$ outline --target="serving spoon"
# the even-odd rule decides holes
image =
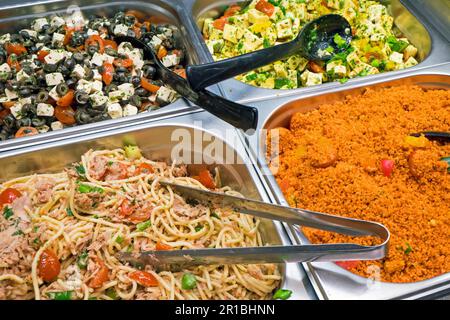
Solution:
[[[154,61],[156,70],[158,75],[163,82],[168,85],[179,94],[195,104],[226,122],[242,130],[256,129],[258,118],[258,111],[256,108],[243,105],[227,100],[206,90],[201,90],[197,92],[193,91],[186,80],[169,69],[164,66],[156,56],[152,48],[142,41],[133,37],[127,36],[118,36],[114,38],[118,44],[125,42],[129,42],[136,48],[144,49],[144,59]]]
[[[412,135],[410,136],[419,137],[423,135],[426,138],[431,141],[436,141],[442,144],[450,144],[450,132],[429,131],[425,131],[423,132],[410,134]],[[450,156],[445,157],[441,158],[441,161],[444,161],[448,163],[448,166],[447,171],[450,172]]]
[[[342,52],[346,49],[352,39],[351,24],[343,17],[336,14],[329,14],[320,17],[306,24],[296,38],[289,42],[220,61],[199,65],[191,65],[186,68],[187,79],[192,89],[199,90],[222,81],[264,66],[273,62],[284,59],[297,53],[311,61],[323,61],[331,59],[336,54]],[[336,34],[340,36],[339,41],[335,41]]]

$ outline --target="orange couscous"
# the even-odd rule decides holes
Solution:
[[[355,263],[341,264],[351,271],[366,277],[372,264],[381,268],[381,281],[396,282],[413,282],[431,278],[450,271],[450,177],[448,159],[450,155],[450,144],[445,145],[430,141],[424,137],[413,137],[409,134],[425,131],[450,131],[450,92],[446,90],[425,90],[416,86],[400,86],[378,90],[367,90],[362,96],[349,96],[343,101],[320,106],[317,110],[306,113],[297,113],[292,117],[289,129],[280,128],[278,145],[272,141],[268,141],[268,157],[271,168],[290,206],[343,216],[379,222],[385,225],[391,232],[390,250],[386,258],[379,261],[362,261]],[[304,228],[305,235],[314,243],[356,242],[363,244],[373,244],[374,238],[354,238],[329,232]],[[271,131],[268,138],[273,137],[275,132]]]

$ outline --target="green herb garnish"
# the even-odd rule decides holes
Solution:
[[[66,211],[67,215],[71,217],[74,216],[72,210],[70,208],[66,208]]]
[[[401,53],[409,46],[408,42],[401,40],[396,39],[396,37],[394,36],[390,36],[387,38],[387,42],[390,48],[394,51]]]
[[[409,255],[413,250],[409,243],[406,243],[406,247],[407,246],[405,250],[404,251],[405,254],[408,255]]]
[[[83,193],[89,193],[93,192],[102,193],[104,192],[104,189],[99,187],[87,185],[88,184],[79,184],[78,188],[78,192]]]
[[[77,260],[77,264],[80,269],[87,269],[88,259],[88,253],[87,251],[84,251],[78,256]]]
[[[289,79],[285,78],[276,78],[275,81],[275,89],[280,89],[285,86],[289,85],[290,81]]]
[[[273,300],[274,299],[286,300],[290,298],[292,294],[292,290],[280,289],[278,290],[277,290],[273,296]]]
[[[144,222],[143,222],[136,225],[136,229],[141,232],[145,230],[151,226],[151,221],[149,220]]]
[[[48,298],[52,299],[53,300],[71,300],[73,291],[65,291],[61,292],[48,292],[47,294]]]
[[[3,213],[4,218],[7,220],[9,220],[9,218],[11,218],[14,214],[13,210],[11,208],[7,207],[5,207]]]

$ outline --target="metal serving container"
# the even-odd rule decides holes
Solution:
[[[136,143],[147,157],[151,159],[166,161],[170,163],[180,157],[172,155],[175,146],[181,143],[186,147],[181,156],[191,155],[192,159],[200,158],[196,164],[188,165],[188,170],[193,173],[201,167],[218,168],[223,184],[231,187],[250,198],[268,201],[268,197],[260,182],[256,169],[250,161],[235,129],[217,119],[213,119],[205,112],[194,112],[188,115],[170,118],[162,121],[149,121],[135,125],[133,129],[127,128],[115,129],[107,132],[101,131],[80,137],[75,137],[62,141],[5,152],[0,154],[0,165],[2,169],[0,177],[0,181],[34,173],[57,172],[74,162],[79,161],[81,155],[91,148],[96,149],[118,148],[130,143]],[[306,275],[299,264],[291,263],[280,266],[284,279],[279,287],[293,291],[292,299],[317,299]],[[268,220],[263,220],[261,224],[262,237],[266,243],[289,245],[290,241],[285,232],[280,222]],[[206,151],[212,140],[220,146],[212,156],[208,156]]]
[[[14,32],[28,27],[33,19],[44,16],[49,16],[55,13],[64,14],[70,14],[79,9],[87,17],[93,14],[110,17],[120,10],[139,10],[157,18],[157,23],[169,23],[178,27],[180,33],[178,38],[187,51],[188,63],[193,64],[204,61],[200,58],[201,52],[197,41],[192,41],[190,35],[196,32],[191,23],[186,23],[190,18],[182,7],[176,2],[168,0],[143,0],[131,1],[109,0],[80,0],[75,2],[66,0],[54,0],[26,2],[15,0],[5,0],[0,2],[0,27],[1,33]],[[157,110],[138,114],[134,116],[127,117],[68,128],[58,131],[54,131],[20,139],[12,139],[0,142],[0,152],[36,144],[50,140],[59,139],[72,135],[80,134],[100,129],[108,129],[112,127],[129,124],[141,120],[154,119],[192,109],[192,104],[180,98],[176,102]],[[217,92],[217,88],[212,89]]]
[[[302,263],[317,294],[320,299],[415,299],[442,295],[450,289],[450,273],[444,274],[431,279],[413,283],[402,284],[381,282],[375,282],[354,274],[332,263]],[[415,72],[386,81],[374,78],[362,84],[355,83],[345,88],[337,88],[325,92],[304,94],[301,98],[287,97],[260,102],[260,122],[258,128],[268,130],[278,127],[287,127],[293,114],[297,112],[308,112],[320,105],[342,100],[349,95],[357,95],[363,93],[368,88],[378,88],[408,84],[414,84],[426,88],[450,89],[450,62],[444,66],[431,68],[421,72]],[[288,205],[281,190],[267,165],[265,158],[265,131],[263,130],[252,136],[240,136],[249,149],[249,157],[259,164],[261,181],[268,193],[271,200],[284,205]],[[288,234],[293,242],[301,244],[309,242],[299,230],[295,230],[289,226],[285,225]]]
[[[385,79],[389,77],[395,77],[406,73],[412,70],[416,70],[448,62],[448,53],[450,49],[450,45],[436,28],[425,20],[423,16],[418,14],[419,10],[411,6],[410,2],[415,2],[410,0],[380,0],[380,2],[388,6],[389,12],[394,18],[394,23],[417,48],[420,62],[418,65],[408,69],[384,73],[351,79],[347,83],[343,85],[338,82],[333,82],[311,87],[306,87],[289,90],[281,90],[267,89],[256,87],[246,84],[234,79],[230,79],[221,83],[220,85],[225,96],[232,100],[242,102],[248,102],[264,100],[275,97],[281,97],[293,95],[308,94],[311,92],[315,92],[334,89],[341,86],[349,87],[375,79]],[[203,50],[207,56],[208,54],[210,63],[213,59],[204,42],[201,33],[204,19],[210,17],[216,17],[223,12],[225,5],[229,5],[237,2],[232,0],[183,0],[187,8],[197,23],[198,27],[194,35],[202,45]]]

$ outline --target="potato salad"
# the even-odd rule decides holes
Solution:
[[[164,65],[184,77],[184,50],[178,46],[175,38],[176,26],[152,23],[151,17],[139,11],[131,10],[126,12],[118,12],[112,17],[93,16],[85,19],[81,12],[66,16],[57,15],[39,18],[32,21],[29,27],[13,33],[6,33],[0,36],[0,140],[22,137],[78,125],[135,115],[140,112],[151,111],[171,103],[178,99],[178,94],[159,79],[153,61],[145,60],[141,49],[135,48],[129,42],[115,43],[115,36],[126,36],[135,37],[151,45]]]
[[[216,19],[208,18],[204,20],[203,35],[209,50],[215,60],[221,60],[269,47],[293,40],[305,24],[323,15],[332,13],[344,16],[351,23],[353,39],[349,45],[337,35],[333,40],[342,51],[326,62],[309,61],[298,54],[236,77],[241,81],[250,85],[272,89],[291,89],[321,84],[326,82],[337,81],[346,82],[348,79],[411,67],[417,64],[417,48],[394,27],[393,18],[389,13],[387,7],[375,1],[359,0],[254,0],[245,7],[234,5],[227,7],[222,16]]]

